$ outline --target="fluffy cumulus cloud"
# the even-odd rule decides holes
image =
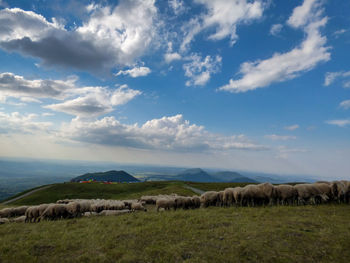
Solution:
[[[36,99],[46,98],[59,99],[63,99],[67,97],[70,92],[75,88],[76,77],[72,77],[65,80],[46,80],[38,79],[30,80],[26,79],[22,76],[16,75],[12,73],[7,72],[3,73],[0,73],[0,97],[12,97],[19,98],[23,101],[30,102],[40,102]]]
[[[339,79],[343,80],[342,86],[345,88],[350,88],[350,71],[340,71],[336,72],[327,72],[325,75],[324,85],[327,86],[331,85],[332,84],[337,80]]]
[[[191,42],[197,34],[204,30],[214,28],[216,32],[207,37],[211,40],[220,40],[230,36],[231,44],[235,43],[238,37],[236,33],[237,25],[247,23],[262,17],[265,5],[260,1],[234,0],[195,0],[196,3],[203,5],[206,9],[206,13],[202,14],[198,17],[192,19],[182,28],[186,33],[181,48],[182,51],[186,50]]]
[[[350,125],[350,119],[338,119],[336,120],[332,120],[326,121],[327,124],[334,125],[340,127],[345,127]]]
[[[50,109],[55,111],[62,112],[72,115],[89,118],[92,117],[96,117],[113,111],[115,107],[121,105],[125,104],[131,100],[135,97],[141,94],[141,91],[131,89],[124,85],[113,91],[109,89],[102,87],[86,87],[79,90],[79,96],[73,99],[67,100],[61,103],[53,104],[44,106],[44,108]]]
[[[304,0],[303,4],[295,8],[287,23],[290,27],[297,29],[301,29],[305,32],[306,36],[301,44],[288,52],[284,53],[276,53],[270,58],[263,60],[259,60],[251,62],[246,62],[241,65],[239,73],[243,76],[238,79],[230,79],[229,83],[219,88],[221,90],[237,93],[256,89],[268,86],[274,83],[288,80],[296,77],[303,72],[311,70],[320,63],[328,61],[330,57],[329,49],[326,45],[327,38],[321,35],[321,29],[327,22],[327,17],[323,17],[323,10],[321,6],[322,1],[318,0]]]
[[[280,135],[272,134],[270,135],[265,135],[265,138],[267,138],[271,140],[277,141],[280,140],[284,141],[289,140],[295,140],[296,138],[296,136]]]
[[[350,100],[344,100],[346,101],[342,101],[339,105],[340,108],[346,109],[350,109]]]
[[[145,76],[146,76],[151,73],[151,72],[150,68],[142,66],[140,67],[135,67],[131,69],[127,70],[122,70],[115,74],[116,76],[123,75],[128,75],[134,78]]]
[[[47,132],[53,124],[49,122],[45,122],[37,121],[36,120],[38,116],[35,114],[26,114],[26,115],[15,112],[8,114],[0,111],[0,134],[15,134],[22,133],[26,134],[30,133]]]
[[[190,60],[190,62],[183,65],[183,69],[185,70],[185,75],[191,79],[186,82],[186,86],[192,86],[190,85],[201,86],[205,85],[209,81],[212,74],[217,73],[220,69],[222,59],[219,55],[215,57],[207,56],[203,59],[197,53],[185,59]]]
[[[136,124],[132,125],[127,125],[121,123],[113,117],[107,117],[91,122],[80,118],[76,118],[62,126],[61,133],[61,137],[84,142],[113,146],[128,147],[146,149],[158,149],[163,150],[186,151],[226,150],[236,149],[251,150],[263,150],[267,149],[266,147],[255,143],[249,140],[243,135],[233,136],[224,136],[206,131],[204,127],[193,124],[186,120],[184,120],[182,114],[169,117],[165,117],[148,121],[141,125]]]
[[[121,67],[132,65],[135,59],[143,55],[146,51],[155,37],[157,28],[155,24],[157,13],[154,0],[122,0],[116,7],[95,5],[88,10],[90,14],[88,20],[83,22],[81,26],[68,30],[54,18],[50,22],[44,17],[31,11],[25,11],[19,8],[5,9],[0,10],[0,48],[12,52],[14,51],[41,59],[43,64],[74,68],[95,73],[108,71],[113,67]]]
[[[123,85],[118,88],[114,89],[106,87],[80,87],[76,85],[77,77],[72,77],[65,80],[47,80],[39,79],[29,80],[21,76],[16,75],[12,73],[0,73],[0,101],[3,103],[10,103],[6,101],[7,97],[11,97],[16,98],[23,102],[41,103],[40,99],[51,99],[58,100],[63,102],[43,106],[43,108],[49,109],[81,117],[94,117],[111,112],[118,106],[125,104],[142,93],[138,90],[130,89],[127,85]]]

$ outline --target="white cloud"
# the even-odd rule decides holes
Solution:
[[[343,83],[343,87],[346,88],[350,88],[350,81],[346,81]]]
[[[349,77],[350,77],[350,71],[339,71],[337,72],[327,72],[325,75],[324,86],[328,86],[332,84],[338,79],[343,79]],[[348,82],[344,82],[343,85],[344,88],[348,88]]]
[[[142,66],[140,67],[135,67],[131,69],[127,70],[122,70],[115,74],[116,76],[123,75],[128,75],[134,78],[145,76],[146,76],[151,73],[151,72],[150,68]]]
[[[271,26],[270,30],[270,34],[274,36],[277,36],[281,31],[283,27],[283,25],[281,24],[275,24]]]
[[[350,125],[350,119],[339,119],[337,120],[332,120],[326,121],[327,124],[334,125],[341,127],[344,127]]]
[[[39,100],[31,97],[22,97],[21,96],[20,101],[24,102],[33,103],[41,103],[43,102]]]
[[[202,86],[206,84],[210,79],[211,75],[218,72],[220,68],[222,59],[219,55],[214,58],[210,56],[206,56],[202,61],[202,58],[197,54],[193,54],[193,55],[185,59],[190,60],[192,61],[183,65],[183,69],[185,70],[185,76],[189,77],[191,79],[186,82],[186,86],[196,85],[197,86]]]
[[[280,140],[284,141],[289,140],[295,140],[296,138],[296,136],[292,136],[282,135],[270,134],[272,135],[265,135],[265,138],[267,138],[271,140],[277,141]]]
[[[345,29],[341,29],[336,31],[332,34],[337,38],[341,35],[347,32],[347,30]]]
[[[303,5],[295,8],[292,15],[288,20],[288,24],[295,28],[301,28],[307,36],[301,44],[290,51],[285,53],[276,53],[270,58],[263,60],[259,60],[252,62],[246,62],[241,65],[239,73],[243,76],[239,79],[230,79],[229,84],[220,87],[219,90],[229,91],[234,93],[245,92],[268,86],[274,83],[288,80],[297,77],[300,73],[311,70],[320,63],[328,61],[330,58],[329,48],[325,46],[327,38],[321,35],[320,30],[327,22],[327,18],[321,16],[323,10],[320,7],[320,2],[315,0],[305,0]]]
[[[76,86],[77,77],[71,77],[66,80],[44,80],[40,79],[30,80],[12,73],[0,73],[0,101],[9,104],[15,102],[6,101],[6,97],[12,97],[20,99],[20,101],[25,102],[42,103],[39,99],[44,99],[48,98],[56,100],[65,101],[55,104],[42,106],[45,108],[78,116],[91,117],[95,117],[113,111],[116,106],[125,104],[142,93],[140,91],[131,89],[124,85],[114,90],[106,87],[82,87]],[[24,104],[17,104],[15,106],[23,106]]]
[[[166,63],[171,63],[173,61],[177,60],[181,60],[182,58],[180,54],[176,52],[172,53],[166,53],[164,56],[164,60],[165,58]]]
[[[315,21],[315,18],[320,17],[322,14],[322,10],[320,9],[321,5],[321,1],[317,0],[304,0],[303,4],[295,8],[294,9],[292,14],[289,18],[287,22],[290,26],[297,28],[302,27]]]
[[[62,112],[73,115],[86,118],[95,117],[108,113],[114,110],[114,107],[125,104],[131,100],[142,93],[140,91],[131,89],[124,85],[113,91],[107,89],[102,87],[90,87],[82,89],[78,92],[84,93],[79,96],[79,97],[59,103],[44,106],[44,108],[50,109],[55,111]]]
[[[17,112],[14,112],[10,114],[5,113],[0,111],[0,133],[10,134],[31,133],[44,132],[48,131],[52,123],[48,122],[40,122],[35,120],[38,116],[35,114],[31,114],[23,115]]]
[[[141,126],[137,124],[130,125],[122,124],[113,117],[106,117],[102,119],[91,122],[83,120],[79,118],[73,119],[71,123],[67,123],[62,126],[61,133],[62,137],[74,140],[96,144],[146,149],[172,150],[177,151],[194,151],[221,150],[231,150],[235,149],[252,150],[265,150],[268,148],[252,142],[242,135],[234,136],[224,136],[206,131],[204,127],[192,124],[188,121],[183,119],[182,114],[169,117],[165,117],[148,121]]]
[[[340,108],[346,109],[350,109],[350,100],[344,100],[346,101],[342,101],[339,105]]]
[[[122,67],[134,64],[135,60],[144,54],[149,47],[152,41],[156,39],[157,24],[155,24],[157,13],[154,0],[121,0],[116,7],[91,5],[87,8],[90,13],[88,20],[84,21],[81,26],[68,30],[54,18],[51,23],[42,16],[31,11],[25,11],[18,8],[0,10],[0,47],[10,52],[16,52],[40,58],[43,64],[74,68],[95,73],[104,73],[114,67]]]
[[[168,3],[175,15],[179,15],[185,12],[186,10],[185,4],[184,1],[180,0],[168,0]]]
[[[296,125],[286,126],[283,128],[290,131],[293,131],[299,128],[299,125],[298,124],[294,124]]]
[[[75,88],[76,77],[71,77],[66,80],[44,80],[40,79],[28,80],[21,76],[12,73],[7,72],[3,73],[0,73],[0,97],[10,97],[21,98],[22,101],[29,102],[41,102],[36,99],[41,98],[63,99],[67,97],[70,90]]]
[[[45,112],[41,114],[43,117],[48,117],[56,115],[55,114],[47,112]]]
[[[186,32],[185,37],[181,46],[181,50],[185,51],[190,43],[197,34],[206,29],[215,28],[215,32],[208,37],[211,40],[220,40],[230,36],[231,45],[235,43],[238,37],[236,33],[236,29],[237,25],[247,23],[262,17],[262,14],[264,10],[264,6],[261,1],[233,0],[195,0],[195,2],[203,5],[207,8],[207,13],[203,14],[199,17],[193,18],[189,22],[183,29]]]

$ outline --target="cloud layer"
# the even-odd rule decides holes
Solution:
[[[155,36],[157,28],[154,23],[158,11],[154,5],[154,0],[123,0],[115,7],[97,5],[87,10],[91,12],[88,20],[78,27],[68,30],[53,18],[51,23],[42,16],[30,11],[25,11],[18,8],[0,10],[0,48],[21,53],[27,55],[40,58],[45,65],[67,67],[94,73],[98,72],[104,73],[114,67],[123,67],[133,64],[136,59],[144,54]]]
[[[324,27],[327,21],[327,17],[322,17],[321,1],[317,0],[305,0],[301,6],[296,7],[286,23],[294,29],[301,29],[305,32],[306,37],[301,44],[290,51],[285,53],[276,53],[270,58],[263,60],[259,60],[252,62],[246,62],[241,64],[239,73],[243,76],[238,79],[230,79],[229,84],[220,87],[219,90],[227,91],[235,93],[245,92],[259,88],[265,87],[277,82],[281,82],[289,79],[293,79],[303,72],[311,70],[320,63],[328,61],[330,58],[329,48],[325,46],[327,38],[321,35],[320,29]]]
[[[73,119],[71,123],[67,123],[62,126],[61,133],[61,137],[84,142],[113,146],[147,149],[154,149],[180,151],[191,151],[228,150],[238,149],[245,150],[266,150],[267,147],[254,143],[242,135],[234,136],[224,136],[206,131],[204,127],[193,124],[186,120],[184,120],[182,114],[169,117],[165,117],[158,119],[153,119],[146,122],[140,126],[136,124],[132,125],[127,125],[121,123],[113,117],[107,117],[92,122],[83,120],[79,118]]]

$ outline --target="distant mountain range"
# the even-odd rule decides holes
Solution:
[[[124,171],[117,171],[113,170],[111,171],[103,172],[91,173],[87,173],[83,175],[76,177],[71,180],[71,182],[77,182],[91,180],[99,181],[114,182],[139,182],[139,180],[134,177],[126,172]]]
[[[175,181],[176,180],[186,181],[199,182],[243,182],[256,183],[259,181],[256,181],[250,178],[244,176],[236,172],[226,171],[222,172],[218,172],[210,174],[199,168],[194,168],[192,169],[188,169],[173,177]]]

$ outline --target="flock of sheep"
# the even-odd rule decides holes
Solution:
[[[55,203],[47,204],[43,204],[32,206],[24,206],[13,208],[5,208],[0,211],[0,224],[11,222],[39,222],[42,220],[53,220],[71,218],[83,216],[102,215],[115,215],[134,212],[137,211],[148,211],[139,200],[114,200],[92,199],[67,199],[65,200],[59,200]]]
[[[204,193],[200,196],[181,196],[174,194],[169,195],[143,196],[138,200],[117,200],[89,199],[74,199],[60,200],[55,203],[32,206],[24,206],[13,208],[5,208],[0,211],[0,224],[11,222],[38,222],[41,220],[55,220],[65,218],[72,218],[81,216],[104,215],[118,215],[138,211],[147,211],[145,204],[155,205],[157,211],[161,210],[180,209],[194,209],[202,207],[215,206],[246,206],[269,205],[284,205],[317,204],[331,202],[340,202],[349,203],[350,199],[350,181],[334,181],[332,182],[320,181],[312,184],[280,185],[275,186],[269,183],[255,184],[250,184],[243,187],[227,188],[222,191],[209,191]]]

